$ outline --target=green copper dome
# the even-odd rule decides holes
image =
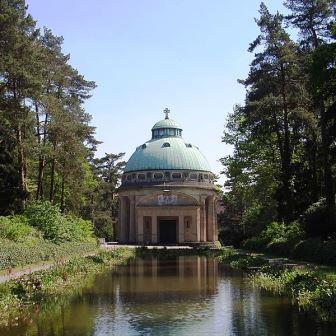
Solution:
[[[172,128],[181,129],[181,128],[177,123],[176,121],[169,119],[165,119],[158,121],[152,128],[152,130],[156,129],[165,128]]]
[[[175,121],[167,118],[156,123],[152,129],[152,139],[137,148],[128,161],[124,170],[126,172],[153,170],[186,170],[211,172],[210,166],[206,158],[200,151],[198,147],[184,141],[181,135],[182,130]]]

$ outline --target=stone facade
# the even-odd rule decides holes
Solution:
[[[168,117],[169,110],[165,109],[166,118],[156,123],[152,129],[152,139],[143,144],[138,146],[128,161],[126,165],[119,190],[120,212],[117,234],[119,242],[124,243],[153,244],[199,243],[212,242],[218,240],[216,206],[216,194],[214,184],[214,176],[206,159],[197,146],[184,141],[182,137],[182,130],[177,123]]]
[[[202,186],[196,184],[194,186],[190,185],[183,186],[182,184],[158,185],[138,187],[136,186],[128,186],[121,187],[119,191],[120,207],[120,212],[118,236],[120,242],[125,243],[153,244],[168,243],[211,242],[218,240],[216,209],[216,194],[212,185]],[[164,226],[170,226],[169,229]]]

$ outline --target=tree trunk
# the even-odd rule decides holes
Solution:
[[[326,114],[325,108],[322,103],[321,114],[321,139],[322,151],[323,169],[324,175],[323,173],[324,183],[324,194],[325,192],[327,210],[331,221],[335,208],[335,194],[333,177],[331,168],[330,153],[330,137],[328,127],[328,122]]]
[[[43,185],[44,171],[46,163],[46,158],[44,154],[40,154],[39,157],[38,179],[37,183],[36,200],[38,200],[43,197]],[[46,142],[47,130],[46,132],[47,127],[48,117],[48,113],[45,114],[45,117],[43,129],[43,138],[41,142],[41,135],[40,131],[41,131],[38,113],[37,106],[36,107],[36,120],[37,124],[38,140],[39,146],[42,146],[42,148],[45,148]]]
[[[55,182],[55,174],[56,162],[55,153],[56,147],[56,143],[54,143],[53,148],[54,153],[53,153],[51,165],[50,185],[50,190],[49,201],[52,203],[54,203]]]
[[[64,197],[65,197],[64,193],[65,189],[65,178],[64,165],[62,170],[61,187],[61,201],[60,208],[62,213],[64,213],[65,207],[65,201]]]
[[[16,139],[18,151],[19,176],[19,182],[20,200],[20,204],[21,210],[24,210],[26,198],[26,186],[25,171],[24,164],[25,164],[23,143],[22,136],[22,129],[20,124],[16,128]]]

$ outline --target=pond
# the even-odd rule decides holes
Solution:
[[[300,312],[291,305],[288,299],[269,294],[252,287],[243,273],[218,263],[216,259],[197,256],[182,256],[166,260],[153,257],[132,259],[128,264],[96,276],[92,284],[85,288],[68,302],[40,312],[30,325],[22,324],[9,330],[1,330],[1,336],[18,335],[67,335],[71,336],[82,335],[281,335],[336,335],[336,324],[318,322],[313,316]]]

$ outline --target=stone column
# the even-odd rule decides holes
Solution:
[[[122,198],[123,197],[119,196],[119,208],[118,217],[118,221],[116,229],[115,236],[116,241],[120,242],[121,240],[121,233],[120,235],[121,230],[121,226],[122,212]]]
[[[178,224],[178,243],[183,243],[184,241],[184,217],[183,215],[179,215]]]
[[[135,200],[134,195],[131,195],[130,198],[130,205],[129,224],[129,242],[133,242],[132,243],[136,241],[135,230]]]
[[[137,242],[141,244],[143,243],[143,219],[144,217],[142,213],[139,217],[139,220],[137,224],[138,224],[138,228],[137,232],[138,232],[137,238]]]
[[[208,214],[207,222],[208,226],[207,227],[207,240],[210,241],[214,241],[215,236],[214,227],[214,219],[215,221],[214,214],[214,197],[209,197],[207,206],[208,204],[207,216]]]
[[[124,241],[125,243],[127,239],[126,235],[127,217],[127,213],[126,200],[124,196],[121,196],[120,199],[120,214],[119,233],[119,241],[123,243]]]
[[[213,208],[214,213],[213,228],[214,241],[217,241],[218,239],[218,231],[217,214],[217,199],[218,198],[214,197],[214,201]]]
[[[151,219],[152,225],[152,243],[156,244],[158,242],[157,225],[157,216],[153,215],[155,216],[152,216],[152,221]]]
[[[206,231],[206,217],[205,200],[206,198],[203,196],[201,196],[200,202],[201,204],[200,215],[201,217],[200,222],[201,226],[200,224],[201,229],[200,238],[201,243],[206,241],[207,232]]]
[[[197,222],[195,224],[196,228],[196,241],[199,242],[200,242],[200,231],[201,233],[200,226],[200,208],[197,208],[196,211],[195,221]]]

